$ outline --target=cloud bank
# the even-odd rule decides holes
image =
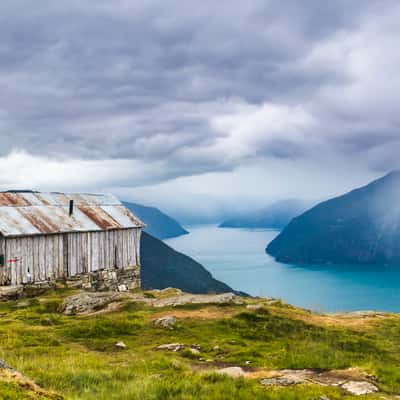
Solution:
[[[400,4],[393,0],[338,0],[322,3],[318,0],[253,1],[181,2],[170,0],[141,2],[132,0],[104,1],[52,1],[4,0],[0,6],[0,186],[72,190],[113,190],[123,196],[156,202],[161,195],[166,206],[177,210],[191,208],[195,198],[217,210],[216,204],[231,204],[233,195],[243,203],[252,204],[288,194],[278,182],[310,178],[310,170],[318,169],[311,192],[314,197],[333,193],[398,167],[400,114],[397,109],[400,101],[399,53],[396,48],[400,38]],[[335,176],[328,190],[323,176]],[[247,183],[255,172],[259,180],[250,187]],[[291,189],[295,196],[304,196],[304,189]],[[260,181],[270,187],[260,190]],[[182,204],[173,196],[185,199]]]

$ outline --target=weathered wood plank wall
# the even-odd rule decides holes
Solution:
[[[140,265],[140,237],[141,233],[139,228],[103,231],[44,235],[10,238],[0,237],[0,252],[5,258],[5,265],[0,268],[0,285],[17,285],[22,283],[43,281],[49,279],[59,278],[102,269],[121,268]]]

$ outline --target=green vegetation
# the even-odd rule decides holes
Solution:
[[[58,312],[59,305],[69,292],[62,291],[51,293],[40,298],[0,303],[0,357],[44,388],[61,394],[68,399],[106,400],[121,399],[242,399],[294,399],[319,400],[322,395],[332,399],[382,399],[382,394],[354,397],[345,393],[342,389],[309,384],[281,388],[261,386],[258,379],[231,378],[212,371],[226,365],[236,365],[255,370],[262,369],[305,368],[327,370],[355,367],[378,378],[377,384],[387,399],[394,398],[394,394],[400,392],[400,316],[342,318],[319,316],[278,302],[257,310],[246,309],[246,305],[196,306],[157,309],[131,303],[116,311],[88,316],[68,317]],[[38,399],[25,393],[24,388],[2,380],[0,374],[0,399]],[[156,350],[157,345],[166,343],[200,344],[200,355],[189,351],[171,352]],[[179,322],[171,329],[155,327],[151,321],[162,315],[176,315]],[[126,343],[125,350],[114,347],[117,340]]]

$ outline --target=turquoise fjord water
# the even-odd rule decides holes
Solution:
[[[400,267],[339,265],[296,265],[279,263],[265,253],[265,247],[279,232],[271,230],[254,230],[223,228],[208,225],[189,228],[190,234],[165,241],[172,247],[194,258],[201,263],[218,279],[237,289],[256,296],[269,296],[282,299],[291,304],[322,312],[330,312],[364,310],[372,310],[400,312]]]

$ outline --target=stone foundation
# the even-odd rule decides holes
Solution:
[[[76,275],[59,281],[51,280],[15,286],[6,286],[0,287],[0,300],[11,300],[26,297],[33,297],[42,294],[47,290],[59,287],[59,283],[71,288],[79,288],[84,290],[93,292],[112,291],[124,292],[133,289],[140,288],[141,283],[140,278],[140,266],[134,266],[121,269],[100,270],[88,273]]]
[[[140,267],[136,266],[122,269],[100,270],[67,278],[64,283],[69,287],[81,288],[88,291],[98,292],[99,291],[127,291],[133,289],[140,288]]]

